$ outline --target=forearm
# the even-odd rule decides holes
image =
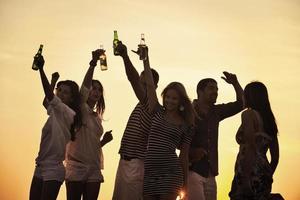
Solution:
[[[90,64],[90,65],[86,73],[84,78],[83,85],[84,86],[89,89],[89,87],[90,89],[92,85],[92,81],[95,67],[94,65]]]
[[[235,90],[236,94],[236,99],[237,101],[242,103],[243,101],[243,90],[241,86],[238,81],[234,84],[233,85],[233,86]]]
[[[150,67],[149,59],[148,56],[146,60],[143,60],[144,68],[144,73],[146,85],[146,90],[147,94],[146,95],[149,105],[149,111],[152,113],[155,109],[156,105],[157,107],[158,101],[156,91],[156,86],[154,85],[153,76]]]
[[[41,80],[43,87],[46,98],[50,101],[53,99],[54,95],[48,80],[42,67],[39,71],[40,73]]]
[[[133,65],[128,55],[124,55],[126,56],[123,56],[123,60],[125,68],[126,74],[127,77],[130,82],[140,81],[139,80],[139,75],[137,71]]]
[[[50,85],[52,92],[54,90],[57,80],[51,79],[51,83]],[[48,102],[46,96],[43,101],[43,105],[47,110],[48,104]]]
[[[272,170],[272,173],[273,175],[277,167],[279,160],[279,146],[278,141],[276,136],[274,140],[273,138],[273,141],[270,146],[270,150],[271,158],[270,166]]]
[[[278,164],[279,159],[278,161],[278,159],[276,160],[271,160],[270,165],[272,172],[272,174],[274,174]]]
[[[144,67],[145,79],[147,87],[147,88],[149,87],[154,88],[154,82],[150,66],[149,58],[145,59],[147,60],[143,60]]]
[[[184,178],[183,187],[185,188],[187,186],[188,180],[188,161],[189,163],[188,157],[188,153],[183,153],[185,154],[180,156],[180,161],[183,172]]]

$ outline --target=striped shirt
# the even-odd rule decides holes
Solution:
[[[184,125],[180,126],[171,123],[167,121],[164,116],[164,111],[162,107],[160,107],[157,113],[155,113],[152,119],[152,123],[151,128],[149,135],[147,153],[146,152],[145,163],[144,188],[144,195],[154,195],[167,194],[177,192],[180,190],[183,184],[183,170],[181,166],[180,161],[175,151],[183,144],[190,144],[192,135],[187,126]]]
[[[145,111],[147,111],[147,104],[139,103],[138,103],[132,112],[127,123],[121,142],[121,146],[119,152],[121,155],[130,157],[134,158],[138,158],[143,160],[145,156],[146,146],[147,146],[148,134],[150,129],[151,123],[151,117],[149,113]]]

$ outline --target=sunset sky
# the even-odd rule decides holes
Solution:
[[[279,192],[288,200],[300,200],[300,174],[297,169],[300,165],[300,123],[299,119],[300,107],[300,24],[300,0],[294,0],[163,0],[84,0],[47,1],[43,0],[0,0],[0,85],[2,94],[0,101],[0,154],[1,158],[0,177],[0,200],[19,200],[28,199],[28,194],[40,142],[41,130],[47,118],[46,112],[42,105],[44,95],[38,72],[31,70],[32,59],[40,44],[44,44],[45,71],[49,78],[52,72],[59,71],[61,80],[69,79],[75,80],[80,86],[91,57],[91,51],[97,49],[101,43],[107,51],[108,71],[103,72],[96,68],[94,78],[99,79],[104,87],[107,106],[103,124],[105,130],[113,130],[114,140],[104,147],[105,167],[103,173],[106,181],[101,185],[99,199],[106,200],[111,199],[116,171],[119,158],[118,152],[122,135],[129,116],[137,101],[126,77],[122,59],[113,55],[112,50],[113,30],[117,30],[120,38],[129,49],[136,49],[140,39],[140,34],[144,33],[149,50],[151,66],[159,72],[160,78],[158,93],[171,81],[178,81],[184,84],[191,99],[196,98],[196,85],[201,78],[214,77],[218,82],[219,92],[218,103],[233,101],[235,97],[234,88],[220,78],[223,71],[236,73],[242,87],[254,80],[262,81],[268,87],[270,100],[279,127],[280,161],[274,177],[273,192]],[[218,199],[226,200],[230,189],[238,146],[235,140],[235,134],[240,122],[240,113],[235,116],[222,122],[219,131],[219,156],[220,174],[217,178],[218,186]],[[142,64],[133,53],[128,53],[138,72],[142,71]],[[65,185],[62,185],[58,200],[65,200]]]

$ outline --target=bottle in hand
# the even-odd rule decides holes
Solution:
[[[139,45],[138,46],[139,59],[141,60],[145,60],[147,59],[146,52],[146,47],[147,47],[145,43],[145,37],[143,33],[141,35],[141,40]]]
[[[102,52],[99,57],[100,65],[101,70],[104,71],[108,69],[107,64],[107,59],[105,53],[105,49],[104,51],[103,45],[100,45],[100,49],[103,50],[103,54]]]
[[[116,48],[118,44],[119,40],[118,38],[118,34],[116,30],[114,32],[113,47],[114,56],[115,55],[120,55],[120,54],[117,50]]]
[[[40,46],[38,52],[35,54],[32,66],[33,71],[34,70],[38,70],[39,69],[36,63],[37,58],[40,56],[41,56],[43,48],[43,44],[40,44]]]

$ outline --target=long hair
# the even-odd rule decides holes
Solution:
[[[166,94],[168,90],[172,89],[176,91],[179,96],[179,104],[178,111],[180,115],[188,126],[192,126],[194,125],[194,121],[195,113],[193,107],[189,98],[183,85],[184,84],[182,84],[178,82],[170,82],[172,83],[168,84],[166,88],[162,91],[161,95],[163,99],[163,103],[164,103],[165,95]]]
[[[62,81],[58,82],[57,87],[60,87],[61,85],[65,85],[69,87],[71,91],[71,95],[72,101],[69,106],[76,114],[74,117],[74,119],[70,129],[71,136],[71,140],[74,141],[75,139],[76,130],[80,129],[80,128],[82,124],[82,117],[80,107],[80,98],[79,87],[76,82],[69,80],[64,80],[66,81]]]
[[[100,91],[102,95],[101,96],[99,100],[97,101],[94,109],[96,109],[97,114],[102,118],[103,115],[105,110],[105,105],[104,94],[104,90],[102,85],[100,81],[98,80],[92,80],[92,87],[95,84],[99,84],[100,88]]]
[[[262,83],[257,81],[250,83],[246,85],[244,92],[245,102],[246,107],[251,108],[259,112],[262,118],[264,126],[264,130],[271,136],[276,136],[278,132],[278,131],[275,118],[271,109],[270,103],[269,101],[268,94],[266,86]]]

